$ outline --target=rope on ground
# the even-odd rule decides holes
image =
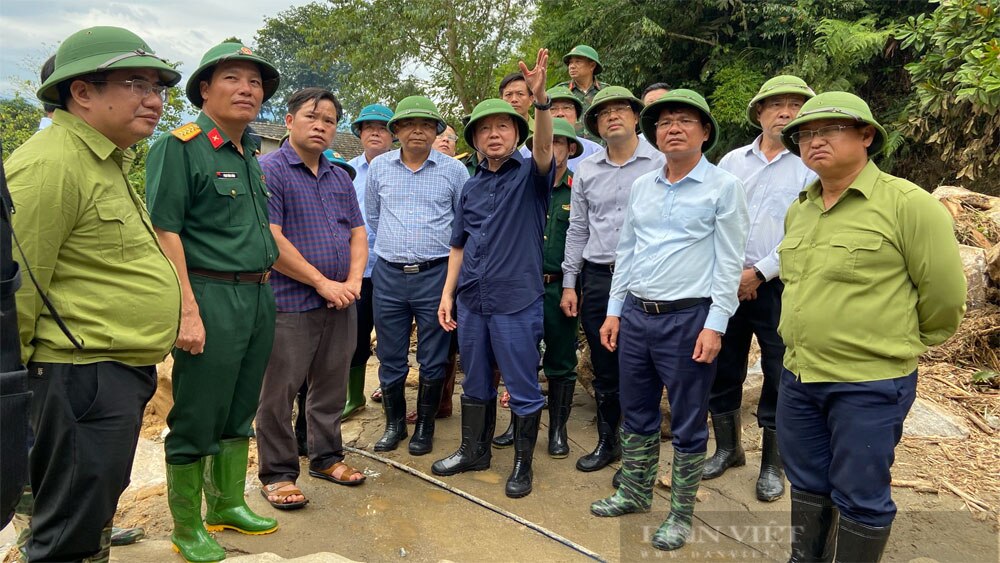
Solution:
[[[605,559],[598,554],[558,534],[520,516],[452,486],[421,471],[388,458],[363,450],[348,446],[344,448],[350,452],[375,460],[407,473],[472,502],[502,516],[512,520],[570,548],[587,557],[599,562],[606,563]]]

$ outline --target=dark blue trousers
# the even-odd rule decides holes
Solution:
[[[894,519],[896,507],[891,497],[891,467],[894,461],[894,449],[902,435],[903,423],[916,396],[917,373],[892,379],[852,383],[802,383],[791,371],[783,370],[777,408],[777,435],[786,473],[793,487],[811,493],[830,496],[842,515],[865,525],[880,527],[889,525]]]
[[[496,397],[497,391],[493,384],[493,366],[498,367],[510,396],[510,408],[519,417],[538,411],[544,404],[537,373],[540,356],[538,346],[543,334],[543,299],[541,296],[527,308],[512,314],[484,315],[471,311],[459,299],[457,309],[459,351],[465,375],[462,385],[464,396],[485,403]]]
[[[710,305],[704,304],[671,313],[659,314],[646,314],[637,304],[633,296],[628,296],[622,314],[618,339],[618,351],[620,366],[620,397],[623,414],[623,427],[625,432],[644,435],[659,433],[661,418],[659,405],[663,387],[667,387],[671,413],[672,443],[675,451],[686,453],[705,453],[707,448],[708,431],[707,424],[708,396],[716,371],[716,362],[709,364],[695,362],[692,358],[697,338],[704,326]]]
[[[740,409],[743,395],[743,385],[747,376],[749,351],[752,337],[756,334],[761,353],[761,365],[764,377],[757,412],[758,426],[775,430],[775,413],[785,347],[777,331],[781,309],[782,282],[776,278],[759,286],[756,299],[741,302],[735,313],[729,320],[718,359],[718,371],[710,394],[709,409],[712,414],[728,413]]]
[[[447,272],[447,261],[422,272],[410,274],[389,265],[379,257],[372,271],[373,298],[372,302],[377,341],[376,354],[380,362],[379,377],[381,385],[390,386],[404,379],[410,370],[408,360],[411,328],[415,318],[418,337],[416,359],[419,365],[421,380],[439,380],[445,377],[450,337],[439,324],[437,312]]]

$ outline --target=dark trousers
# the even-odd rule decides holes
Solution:
[[[498,367],[510,396],[510,408],[518,417],[537,412],[544,404],[538,380],[537,369],[539,358],[538,343],[542,337],[543,323],[543,301],[540,297],[525,309],[512,314],[483,315],[471,311],[459,301],[457,309],[459,332],[458,336],[460,352],[465,375],[462,385],[464,395],[477,401],[486,402],[496,397],[497,391],[493,383],[493,367]]]
[[[373,286],[371,278],[363,278],[360,299],[356,301],[355,306],[357,318],[357,342],[349,367],[365,366],[372,355],[371,334],[374,327],[373,304]]]
[[[544,315],[543,338],[545,345],[545,349],[542,361],[544,374],[547,379],[564,379],[572,381],[576,380],[578,332],[579,321],[577,317],[568,317],[564,314],[559,305],[562,297],[562,290],[560,281],[545,284],[544,303]]]
[[[594,374],[593,387],[597,393],[617,393],[619,389],[619,364],[618,353],[609,351],[601,345],[599,330],[607,316],[607,308],[612,278],[612,273],[608,266],[584,262],[582,273],[582,292],[579,310],[580,320],[589,346]]]
[[[172,375],[174,405],[167,418],[170,431],[165,440],[166,462],[173,465],[185,465],[219,452],[218,442],[223,439],[249,438],[253,433],[252,422],[257,410],[263,377],[273,345],[275,314],[275,303],[270,285],[234,283],[191,275],[191,284],[206,331],[205,349],[201,354],[193,355],[176,348],[173,352],[174,364]]]
[[[31,537],[26,550],[31,562],[76,561],[93,555],[100,550],[102,529],[113,519],[120,495],[128,485],[145,406],[156,390],[155,366],[134,367],[114,362],[100,362],[86,365],[43,363],[29,363],[29,386],[33,394],[31,405],[31,422],[35,437],[29,460],[31,485],[34,496]]]
[[[257,435],[259,459],[259,478],[263,484],[297,480],[300,468],[294,431],[289,423],[296,394],[305,381],[308,387],[305,412],[307,420],[307,442],[311,468],[320,470],[325,469],[344,458],[341,430],[341,418],[346,401],[348,373],[357,324],[354,304],[345,309],[324,308],[298,313],[277,313],[274,346],[263,382],[257,414]]]
[[[379,257],[372,272],[374,325],[378,336],[376,351],[379,361],[379,377],[382,387],[389,386],[404,380],[409,371],[408,359],[412,323],[416,320],[418,337],[416,359],[419,365],[421,380],[439,380],[444,378],[447,365],[450,335],[442,329],[438,321],[437,313],[447,272],[447,261],[422,272],[409,274],[388,264]]]
[[[625,300],[618,338],[618,348],[621,370],[621,404],[623,415],[623,428],[625,432],[643,435],[659,433],[661,420],[660,401],[663,387],[667,386],[671,415],[672,443],[675,451],[686,453],[702,453],[706,451],[708,434],[707,422],[708,396],[716,371],[717,362],[708,364],[695,362],[692,358],[699,333],[703,329],[710,305],[706,303],[674,312],[661,314],[647,314],[637,304],[635,298],[630,295]]]
[[[896,507],[891,497],[891,467],[894,461],[894,449],[902,435],[903,423],[916,396],[917,373],[891,379],[853,383],[803,383],[791,372],[783,370],[777,412],[777,436],[787,476],[793,487],[811,493],[830,496],[842,515],[863,524],[880,527],[889,525],[894,519]]]
[[[712,414],[728,413],[741,408],[744,382],[747,376],[749,351],[752,336],[756,334],[761,352],[761,364],[764,376],[762,389],[757,409],[757,419],[760,427],[775,429],[775,413],[785,347],[777,331],[781,308],[782,282],[776,278],[759,286],[756,299],[742,302],[729,321],[718,359],[718,370],[710,394],[709,409]]]

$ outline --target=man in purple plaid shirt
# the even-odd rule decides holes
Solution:
[[[297,444],[290,422],[293,401],[304,380],[309,384],[306,405],[309,475],[343,485],[360,485],[366,477],[345,463],[340,421],[346,400],[348,370],[356,339],[356,301],[360,296],[362,278],[368,255],[367,235],[350,176],[321,155],[332,141],[343,110],[333,93],[319,88],[306,88],[291,95],[285,120],[290,137],[278,150],[259,159],[271,194],[268,203],[270,227],[280,252],[271,281],[277,306],[274,346],[262,387],[257,416],[257,433],[262,494],[274,508],[283,509],[299,508],[309,502],[295,484],[299,475]]]

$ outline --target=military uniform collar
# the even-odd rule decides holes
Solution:
[[[850,191],[854,191],[859,193],[867,199],[871,198],[875,183],[882,173],[880,169],[869,159],[867,163],[845,192]],[[821,190],[822,186],[821,180],[817,179],[799,194],[799,201],[802,202],[809,200],[815,201],[822,198]]]
[[[196,124],[200,127],[208,139],[212,147],[217,151],[222,147],[231,142],[231,140],[226,134],[203,110],[195,120]],[[241,140],[241,144],[245,154],[253,154],[259,148],[257,143],[249,133],[249,128],[244,128]]]
[[[555,187],[554,189],[560,189],[564,187],[567,189],[572,189],[572,181],[573,175],[572,171],[567,168],[565,172],[561,178],[559,183]]]
[[[118,150],[123,153],[118,164],[122,165],[126,159],[131,163],[132,157],[125,158],[125,153],[130,151],[123,151],[103,134],[81,118],[67,111],[57,108],[52,117],[53,124],[64,127],[83,141],[92,152],[101,160],[106,160]]]
[[[569,83],[569,90],[577,90],[585,93],[589,92],[589,88],[586,92],[578,85],[572,79]],[[602,89],[605,86],[599,82],[595,77],[592,84],[591,88],[598,91]]]

